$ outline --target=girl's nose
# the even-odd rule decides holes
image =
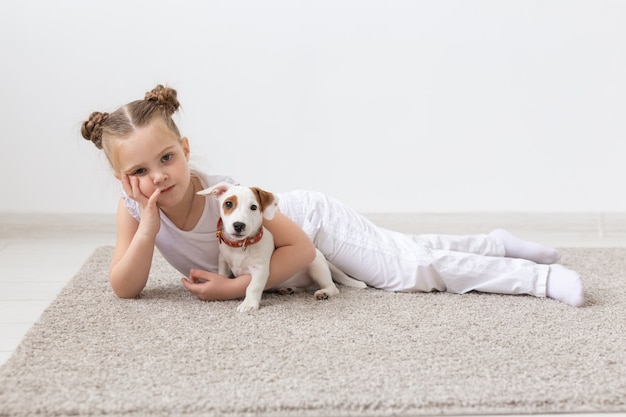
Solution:
[[[167,179],[168,177],[166,173],[162,172],[155,172],[153,176],[153,180],[154,184],[159,184],[164,183]]]

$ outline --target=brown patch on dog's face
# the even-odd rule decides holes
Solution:
[[[273,194],[257,187],[251,187],[251,189],[254,193],[256,196],[261,211],[264,211],[265,208],[273,202],[274,198]]]
[[[225,215],[226,215],[234,211],[237,207],[238,203],[238,199],[236,195],[232,195],[224,200],[222,204],[222,208]]]

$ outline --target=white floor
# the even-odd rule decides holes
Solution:
[[[64,286],[75,274],[95,248],[104,245],[113,245],[115,237],[114,215],[80,214],[28,214],[0,213],[0,366],[8,359],[32,325]],[[410,233],[447,233],[458,234],[483,233],[497,227],[504,227],[525,239],[533,240],[557,247],[626,247],[626,213],[473,213],[413,214],[372,214],[367,216],[381,226]]]

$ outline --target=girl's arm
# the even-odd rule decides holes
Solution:
[[[315,248],[312,242],[299,226],[279,211],[272,220],[264,220],[264,225],[273,235],[276,248],[270,260],[270,275],[265,289],[274,287],[285,281],[311,263],[315,257]],[[183,284],[188,290],[204,300],[226,300],[243,298],[250,280],[250,275],[245,275],[232,279],[226,278],[214,273],[198,270],[191,270],[189,279],[183,279]]]
[[[316,250],[311,240],[298,225],[279,211],[272,220],[265,220],[264,225],[273,235],[276,249],[273,254],[270,263],[270,276],[267,284],[266,289],[277,286],[291,277],[315,260]]]
[[[138,296],[146,284],[148,278],[154,251],[156,235],[161,224],[148,217],[139,222],[133,218],[125,205],[124,199],[122,197],[118,203],[117,216],[117,236],[115,248],[111,263],[109,277],[112,288],[116,295],[121,298],[133,298]],[[156,204],[156,198],[151,203]]]
[[[138,177],[123,174],[119,178],[127,195],[132,196],[139,205],[141,219],[139,223],[129,212],[122,197],[118,203],[117,216],[117,240],[111,263],[109,277],[112,288],[117,295],[122,298],[132,298],[137,297],[145,286],[149,275],[157,234],[160,228],[160,215],[157,201],[161,191],[156,189],[151,196],[145,196],[140,190]]]

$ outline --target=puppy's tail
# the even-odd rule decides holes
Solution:
[[[342,271],[337,267],[331,263],[327,261],[333,280],[340,284],[350,287],[359,288],[363,289],[368,287],[364,282],[355,279],[351,277]]]

